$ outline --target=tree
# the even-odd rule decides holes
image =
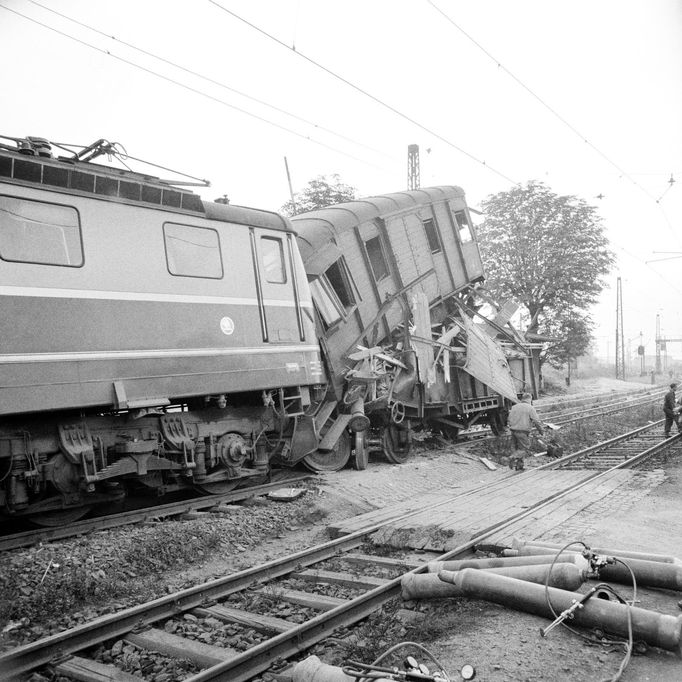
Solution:
[[[289,201],[282,206],[281,212],[288,216],[298,215],[298,214],[336,204],[354,200],[356,196],[356,189],[349,185],[342,183],[338,174],[331,174],[331,181],[325,176],[321,175],[309,182],[307,187],[294,195],[295,202]]]
[[[542,334],[559,340],[551,344],[543,354],[542,358],[554,367],[558,368],[583,355],[587,354],[592,344],[592,333],[594,324],[590,316],[579,310],[565,310],[558,314],[544,317],[542,328]]]
[[[499,301],[512,297],[526,308],[530,316],[529,330],[566,339],[547,356],[557,363],[560,358],[575,358],[588,348],[592,323],[586,312],[596,301],[605,284],[604,279],[614,262],[597,208],[574,196],[558,196],[541,182],[529,183],[489,197],[481,204],[486,218],[478,231],[482,255],[488,275],[486,285]]]

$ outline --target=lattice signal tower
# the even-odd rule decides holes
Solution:
[[[617,277],[617,299],[616,322],[616,378],[625,380],[625,353],[624,342],[623,319],[622,286],[621,277]]]
[[[415,190],[420,188],[420,175],[419,152],[419,146],[415,144],[408,145],[408,190]]]

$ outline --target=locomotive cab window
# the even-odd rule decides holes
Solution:
[[[219,279],[223,277],[223,267],[218,232],[213,229],[192,226],[172,223],[165,223],[163,227],[168,269],[171,274],[176,276],[197,277]]]
[[[263,271],[266,281],[272,283],[286,283],[286,276],[283,245],[281,239],[269,237],[261,237],[260,241]]]
[[[71,267],[81,267],[84,261],[78,210],[72,207],[0,195],[0,259],[11,261]]]
[[[462,210],[453,212],[459,233],[460,239],[462,243],[471,242],[473,239],[471,228],[468,217],[465,211]]]
[[[388,266],[381,242],[381,238],[378,236],[366,241],[365,245],[368,257],[374,277],[377,282],[389,276]]]
[[[423,223],[430,249],[432,253],[436,253],[442,250],[437,230],[433,219],[430,218],[423,220]]]

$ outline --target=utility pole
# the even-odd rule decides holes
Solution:
[[[284,160],[285,166],[288,183],[290,195],[294,216],[297,212],[297,208],[292,187],[291,179],[288,164],[287,158],[285,155]]]
[[[625,379],[625,353],[624,342],[623,319],[622,286],[621,277],[617,277],[617,299],[616,322],[616,362],[615,366],[617,379]]]
[[[660,314],[657,313],[656,318],[656,338],[655,342],[656,348],[655,371],[656,374],[661,374],[662,369],[661,366],[661,349],[662,343],[660,327]]]
[[[408,168],[407,173],[407,190],[415,190],[420,188],[420,183],[419,146],[415,144],[410,144],[408,147],[408,160],[407,164]]]

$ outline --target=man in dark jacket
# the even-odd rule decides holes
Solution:
[[[670,384],[670,391],[667,392],[664,398],[663,410],[665,415],[664,435],[666,439],[670,437],[670,430],[674,422],[680,431],[679,416],[675,409],[676,406],[675,393],[678,384],[674,382]]]

